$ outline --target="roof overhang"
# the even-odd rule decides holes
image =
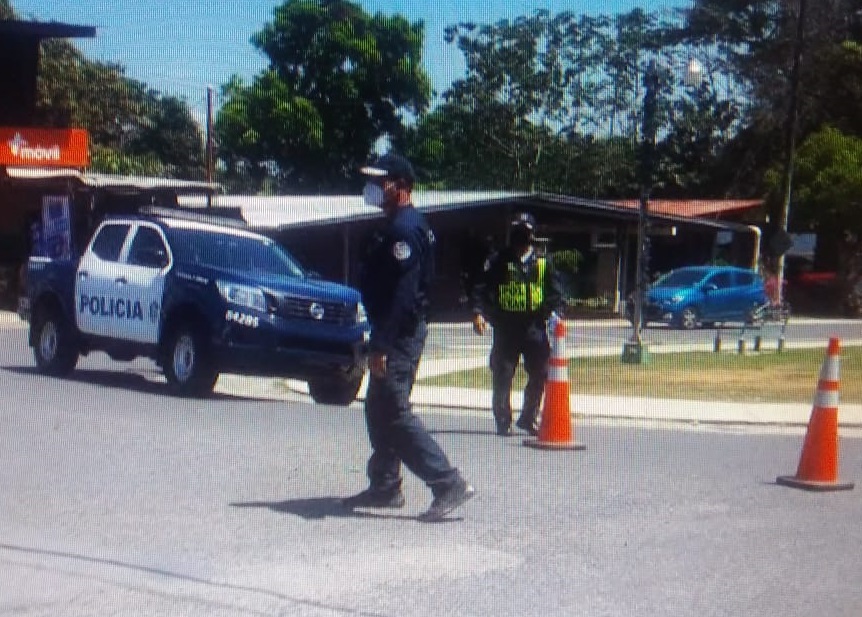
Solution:
[[[15,35],[40,39],[51,38],[92,38],[96,36],[96,28],[91,26],[75,25],[56,22],[47,22],[12,20],[1,20],[0,25],[0,36]]]
[[[593,215],[600,214],[607,218],[624,222],[636,222],[640,216],[638,202],[623,202],[592,200],[553,194],[540,193],[533,196],[531,203],[545,207],[568,212],[580,212]],[[710,219],[694,216],[686,216],[664,212],[657,212],[650,209],[648,214],[651,221],[655,221],[672,225],[705,227],[720,230],[750,231],[750,225],[733,222]]]
[[[7,167],[4,172],[10,180],[25,184],[53,183],[59,181],[73,181],[87,187],[109,191],[113,190],[132,191],[157,191],[162,190],[174,192],[179,195],[188,194],[196,194],[200,195],[215,194],[222,190],[219,184],[200,181],[193,181],[172,179],[83,172],[77,169],[61,168],[39,168]]]
[[[382,218],[383,214],[379,208],[366,205],[360,195],[309,196],[259,196],[219,195],[211,203],[217,208],[229,208],[240,211],[250,226],[260,231],[277,232],[312,226],[319,227]],[[415,191],[413,196],[415,207],[427,215],[491,207],[513,206],[518,207],[536,207],[571,214],[598,216],[628,224],[636,222],[639,216],[638,208],[627,204],[544,193],[491,191]],[[650,220],[669,225],[690,226],[720,230],[750,231],[750,227],[739,223],[650,211]],[[198,195],[180,198],[180,206],[201,207],[206,206],[206,200]]]

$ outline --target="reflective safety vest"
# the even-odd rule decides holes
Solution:
[[[500,310],[510,312],[528,312],[537,311],[542,304],[544,299],[543,289],[546,266],[546,258],[538,258],[536,263],[537,267],[536,281],[527,282],[511,280],[498,286],[498,303]],[[510,278],[514,275],[510,267]]]

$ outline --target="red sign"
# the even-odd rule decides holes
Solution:
[[[48,129],[0,127],[0,165],[31,167],[85,167],[89,166],[88,132],[83,129]]]

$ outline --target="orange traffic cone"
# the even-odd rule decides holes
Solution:
[[[565,345],[566,337],[566,327],[563,318],[555,318],[552,322],[553,339],[551,349],[548,377],[546,382],[542,414],[537,437],[525,439],[523,445],[536,448],[559,450],[563,449],[574,450],[582,450],[587,447],[583,444],[574,442],[569,399],[569,386]]]
[[[814,491],[850,490],[855,484],[838,482],[838,408],[840,340],[833,336],[829,341],[827,356],[822,366],[812,411],[808,426],[796,475],[792,476],[781,476],[776,479],[778,484]]]

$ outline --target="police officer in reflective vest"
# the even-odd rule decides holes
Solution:
[[[369,488],[342,501],[347,508],[399,508],[404,506],[401,471],[402,463],[431,489],[434,498],[430,507],[420,518],[435,521],[462,504],[475,494],[474,488],[466,482],[412,410],[410,397],[427,333],[428,292],[433,274],[434,236],[422,215],[412,206],[411,193],[415,178],[412,166],[401,156],[390,153],[381,157],[373,164],[361,170],[367,179],[364,195],[367,204],[380,207],[386,215],[385,225],[372,238],[364,252],[360,288],[371,326],[369,357],[370,376],[365,403],[365,416],[372,452],[367,465]]]
[[[503,250],[491,255],[485,264],[484,272],[473,294],[473,329],[478,335],[486,334],[489,322],[493,329],[493,342],[490,361],[493,378],[492,408],[498,434],[504,436],[511,435],[512,413],[510,396],[514,372],[522,355],[528,379],[524,391],[523,406],[515,426],[533,435],[538,433],[538,415],[546,379],[550,348],[546,323],[553,311],[562,314],[563,297],[556,274],[547,258],[538,255],[534,243],[535,220],[530,213],[518,213],[511,223],[509,245]]]

